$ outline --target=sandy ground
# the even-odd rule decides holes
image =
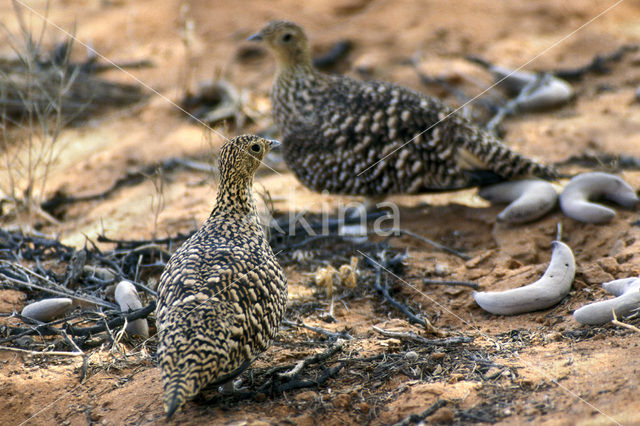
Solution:
[[[222,398],[208,404],[191,403],[171,421],[180,424],[345,424],[356,423],[389,424],[425,410],[438,399],[450,401],[427,421],[461,424],[491,420],[506,424],[528,423],[563,425],[640,424],[638,333],[609,326],[592,330],[575,323],[570,312],[587,302],[606,296],[599,284],[613,279],[640,275],[638,213],[623,210],[607,225],[586,225],[570,219],[557,210],[536,222],[515,227],[495,222],[501,206],[489,206],[471,190],[458,193],[391,198],[400,208],[402,227],[468,253],[473,259],[466,262],[407,237],[391,240],[394,247],[409,249],[401,281],[394,286],[394,295],[425,314],[444,336],[468,335],[475,341],[466,347],[428,348],[375,334],[371,325],[436,337],[408,322],[369,287],[343,291],[344,301],[335,305],[335,324],[322,321],[329,300],[309,279],[317,264],[287,264],[291,310],[308,324],[338,331],[347,328],[354,339],[346,344],[342,356],[399,355],[392,359],[348,368],[319,387],[288,392],[280,396],[242,401]],[[47,181],[45,198],[62,189],[66,194],[85,195],[103,191],[127,172],[177,155],[213,159],[225,135],[262,130],[269,124],[268,93],[274,69],[273,60],[264,51],[253,51],[245,39],[272,18],[292,19],[305,27],[318,55],[343,38],[355,44],[339,71],[357,76],[356,68],[365,69],[377,79],[393,81],[456,102],[455,98],[436,87],[423,87],[407,59],[419,56],[421,71],[450,80],[472,97],[490,84],[490,76],[462,58],[470,53],[505,66],[538,69],[570,68],[587,64],[595,55],[613,52],[624,43],[640,43],[640,6],[635,2],[573,1],[395,1],[373,0],[297,1],[50,0],[47,17],[60,28],[71,32],[112,61],[151,59],[153,68],[128,71],[110,70],[104,77],[128,83],[139,82],[156,93],[144,105],[103,115],[83,125],[64,130],[60,137],[61,152]],[[164,423],[159,372],[147,351],[125,345],[91,354],[87,379],[79,381],[82,359],[30,357],[0,350],[0,424],[123,424]],[[640,53],[635,52],[612,65],[609,75],[589,75],[575,84],[576,99],[560,109],[510,118],[504,125],[505,142],[520,152],[550,163],[588,152],[640,156],[640,103],[633,100],[640,83]],[[148,238],[190,231],[208,215],[215,193],[215,180],[203,174],[183,171],[172,174],[159,192],[150,181],[118,190],[104,200],[74,204],[63,211],[59,224],[39,223],[39,230],[78,247],[103,232],[111,238]],[[506,289],[534,281],[545,270],[558,223],[563,225],[563,240],[573,248],[577,263],[576,281],[568,298],[550,310],[507,318],[489,315],[476,306],[468,289],[422,285],[422,276],[477,281],[483,289]],[[175,107],[186,90],[220,76],[238,88],[253,119],[240,126],[220,126],[210,134]],[[278,172],[260,171],[256,190],[268,190],[279,212],[295,212],[305,209],[316,212],[352,201],[348,198],[314,194],[302,186],[281,164]],[[291,363],[327,348],[324,338],[308,330],[284,327],[276,343],[254,365],[260,372],[274,364]],[[27,298],[18,291],[1,292],[2,313],[21,308]],[[0,4],[0,18],[11,32],[18,26],[9,1]],[[409,351],[419,352],[421,374],[413,375],[403,357]],[[635,188],[640,188],[640,171],[623,171],[620,175]],[[45,39],[51,43],[65,38],[60,29],[49,27]],[[28,6],[43,14],[47,1],[32,1]],[[26,13],[25,18],[38,28],[40,18]],[[485,369],[477,359],[491,359],[493,366]],[[74,54],[80,60],[86,52],[77,44]],[[299,314],[304,303],[319,307]],[[6,217],[3,226],[16,225]]]

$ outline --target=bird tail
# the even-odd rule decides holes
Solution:
[[[201,306],[193,301],[182,306],[175,312],[169,313],[159,321],[158,346],[158,362],[162,372],[162,379],[164,386],[164,406],[168,419],[189,400],[196,396],[204,387],[213,382],[230,367],[230,357],[229,350],[230,338],[225,315],[221,313],[222,304],[216,305],[217,309],[212,309],[211,305]]]
[[[168,419],[180,408],[184,405],[188,398],[189,393],[187,389],[186,384],[183,380],[178,379],[165,384],[164,389],[164,406],[167,418]]]
[[[472,175],[488,171],[504,180],[518,179],[535,177],[547,180],[557,180],[559,176],[554,167],[537,162],[514,151],[487,132],[480,132],[475,135],[477,140],[458,150],[458,163],[464,170]]]

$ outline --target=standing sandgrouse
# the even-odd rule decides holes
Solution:
[[[172,255],[160,279],[157,309],[158,347],[157,351],[164,387],[164,407],[169,417],[189,399],[193,398],[207,385],[227,382],[243,372],[260,352],[266,350],[275,336],[285,311],[287,298],[287,285],[285,276],[265,238],[259,222],[252,194],[253,175],[274,142],[254,136],[239,136],[225,143],[221,150],[219,160],[220,182],[215,207],[202,227]]]
[[[316,191],[326,190],[333,193],[377,197],[392,194],[413,194],[453,190],[531,176],[553,179],[557,173],[550,167],[539,164],[512,151],[492,135],[476,126],[437,99],[391,83],[358,81],[347,77],[323,74],[313,69],[307,37],[298,25],[285,21],[272,21],[248,40],[263,41],[276,57],[277,72],[271,93],[273,112],[282,137],[285,160],[296,176],[307,186]]]

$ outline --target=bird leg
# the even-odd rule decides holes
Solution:
[[[377,211],[377,207],[379,203],[383,201],[387,197],[383,196],[376,196],[370,197],[368,196],[364,198],[363,202],[358,204],[354,206],[355,203],[350,203],[349,207],[345,208],[344,213],[344,217],[350,219],[355,219],[360,218],[362,222],[366,222],[367,214],[373,212]]]

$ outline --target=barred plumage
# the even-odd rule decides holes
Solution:
[[[454,190],[511,179],[535,176],[548,179],[557,177],[553,168],[535,162],[511,150],[492,135],[473,124],[437,99],[391,83],[359,81],[347,77],[323,74],[312,67],[307,36],[298,25],[285,21],[272,21],[248,40],[264,42],[276,57],[277,73],[271,94],[274,117],[281,133],[285,160],[296,176],[311,189],[341,194],[376,196],[405,193],[412,194]]]
[[[274,142],[254,136],[239,136],[229,141],[222,147],[219,159],[220,181],[215,207],[203,226],[172,255],[161,277],[158,291],[157,322],[159,344],[157,352],[164,385],[164,404],[168,417],[207,385],[229,381],[246,369],[257,355],[268,348],[277,331],[286,308],[287,288],[285,275],[278,264],[259,224],[251,189],[255,171]]]

